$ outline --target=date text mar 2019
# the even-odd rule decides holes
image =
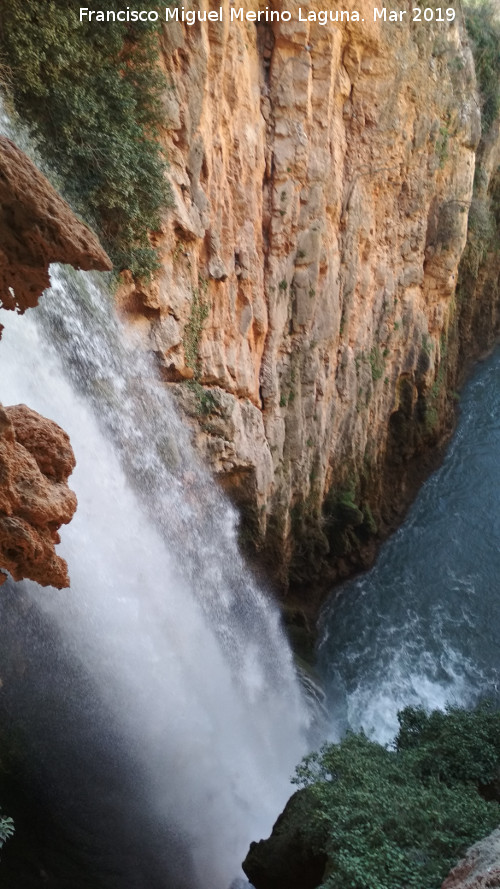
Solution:
[[[455,9],[451,8],[432,7],[426,8],[416,7],[410,11],[406,10],[395,10],[384,7],[374,7],[373,12],[373,20],[387,22],[401,22],[410,20],[417,22],[429,22],[433,21],[440,22],[450,22],[454,21],[456,14]]]

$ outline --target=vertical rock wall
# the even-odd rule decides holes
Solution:
[[[170,22],[163,29],[163,58],[169,85],[165,95],[165,143],[175,204],[157,238],[164,267],[156,284],[143,292],[126,285],[119,295],[122,310],[137,324],[146,345],[157,354],[164,376],[193,422],[197,445],[244,512],[243,536],[266,556],[281,589],[339,577],[371,558],[371,541],[394,526],[413,493],[427,458],[452,422],[448,380],[456,376],[459,351],[451,362],[447,338],[457,322],[456,284],[459,262],[465,243],[481,120],[472,59],[461,23],[411,22],[410,7],[402,23],[373,23],[373,6],[364,0],[354,5],[365,22],[298,22],[298,2],[286,2],[292,22],[229,23],[229,2],[223,0],[224,21],[192,25]],[[322,7],[314,0],[306,6],[312,13]]]

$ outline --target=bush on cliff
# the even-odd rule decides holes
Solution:
[[[465,849],[500,823],[500,807],[496,801],[487,801],[478,793],[479,788],[492,799],[500,769],[500,713],[485,706],[472,712],[456,709],[428,714],[419,709],[406,709],[400,715],[400,730],[392,751],[360,735],[349,734],[339,745],[327,745],[319,752],[306,757],[298,768],[295,783],[306,788],[313,802],[306,817],[302,812],[300,825],[290,823],[288,830],[317,857],[323,853],[328,861],[319,885],[324,889],[439,889],[443,879]],[[244,866],[251,880],[254,876],[252,854],[258,857],[260,872],[265,873],[266,843],[273,853],[273,836],[251,849]],[[272,886],[281,886],[279,873],[274,873]],[[280,821],[280,842],[288,826]],[[257,889],[268,884],[255,882]]]
[[[158,259],[149,239],[149,232],[159,226],[160,212],[168,197],[164,173],[165,165],[156,134],[162,121],[161,93],[164,85],[158,64],[158,39],[154,24],[79,22],[78,8],[62,0],[10,0],[0,8],[0,58],[16,110],[32,131],[41,154],[60,175],[65,195],[70,202],[95,228],[118,270],[129,268],[137,276],[147,276],[157,267]],[[106,9],[117,10],[122,6],[119,0],[107,0]],[[89,0],[88,8],[98,8],[101,4]]]

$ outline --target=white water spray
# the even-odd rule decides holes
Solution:
[[[199,889],[224,889],[237,874],[250,840],[266,834],[290,793],[289,778],[304,751],[307,720],[289,650],[280,628],[277,611],[259,591],[243,565],[236,543],[236,515],[193,456],[187,435],[146,357],[125,344],[109,307],[112,298],[99,287],[97,277],[56,272],[54,289],[43,297],[43,306],[22,318],[8,313],[0,349],[1,399],[6,404],[23,402],[57,422],[69,433],[78,463],[70,482],[80,500],[76,516],[63,532],[60,552],[69,563],[71,590],[62,592],[29,584],[30,597],[60,628],[65,645],[91,675],[140,768],[152,811],[175,827],[188,845]]]
[[[498,596],[500,515],[500,475],[498,457],[500,442],[500,351],[477,369],[461,395],[459,425],[440,468],[425,482],[403,525],[382,547],[373,569],[345,583],[325,606],[319,628],[318,660],[330,714],[329,736],[336,741],[347,729],[360,730],[381,743],[390,743],[398,730],[397,711],[407,706],[420,706],[429,711],[449,706],[473,707],[484,697],[499,703],[500,685],[498,642],[500,623],[500,601]]]

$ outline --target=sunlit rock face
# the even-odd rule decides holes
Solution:
[[[458,266],[465,242],[480,124],[472,58],[462,22],[412,21],[409,11],[400,23],[375,21],[369,2],[345,3],[344,10],[358,9],[361,21],[300,21],[298,1],[272,7],[291,12],[291,21],[231,22],[229,0],[225,0],[222,21],[190,25],[170,20],[163,28],[163,62],[166,75],[164,139],[174,202],[156,239],[162,258],[162,274],[152,287],[123,286],[118,302],[150,349],[158,355],[163,374],[192,421],[198,447],[244,512],[246,537],[266,555],[279,583],[309,584],[315,575],[339,577],[370,556],[370,539],[394,526],[421,478],[415,467],[451,427],[451,399],[442,396],[442,377],[456,372],[456,357],[447,346],[457,313],[455,294]],[[336,509],[342,496],[356,507],[347,517]],[[302,17],[322,7],[313,0]]]
[[[54,547],[59,541],[58,528],[70,521],[76,509],[76,497],[66,483],[76,463],[67,434],[56,424],[23,405],[4,408],[0,404],[0,585],[6,578],[5,570],[16,580],[29,578],[43,585],[51,585],[61,588],[69,585],[66,562],[55,553]],[[76,269],[111,269],[111,263],[94,234],[78,220],[42,174],[18,147],[0,135],[0,307],[23,313],[27,308],[36,306],[39,297],[49,285],[49,264],[55,261],[72,264]]]
[[[0,307],[21,312],[36,305],[40,296],[50,283],[48,267],[51,262],[69,263],[76,268],[109,270],[112,264],[94,234],[76,218],[70,208],[52,187],[45,177],[17,146],[8,139],[0,135]]]
[[[76,508],[76,495],[67,487],[67,480],[75,465],[75,458],[67,435],[57,424],[41,416],[24,405],[4,409],[0,405],[0,568],[7,569],[16,581],[27,577],[43,585],[51,585],[61,588],[69,585],[66,562],[55,554],[54,547],[59,541],[58,530],[61,524],[70,522]],[[6,579],[5,573],[0,573],[0,584]]]

